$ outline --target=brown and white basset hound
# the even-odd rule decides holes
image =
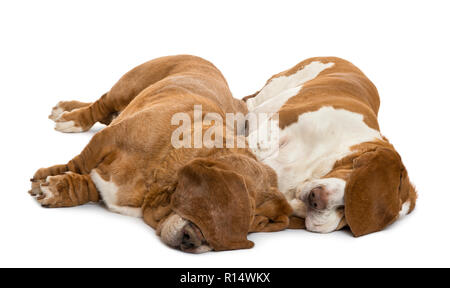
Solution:
[[[247,148],[187,147],[173,147],[173,132],[180,129],[192,141],[206,132],[211,124],[201,125],[199,130],[192,129],[195,125],[173,126],[173,116],[181,113],[194,123],[194,105],[202,105],[201,121],[209,112],[224,117],[226,113],[247,113],[245,102],[233,98],[225,79],[217,68],[208,61],[192,56],[171,56],[157,59],[138,66],[126,74],[113,86],[111,90],[94,103],[84,103],[75,101],[61,102],[53,109],[50,118],[56,122],[56,130],[63,132],[80,132],[88,130],[98,121],[107,124],[106,128],[97,133],[81,153],[66,164],[40,169],[33,176],[31,193],[43,207],[69,207],[102,200],[110,211],[142,218],[147,224],[156,229],[164,242],[183,251],[198,253],[213,250],[223,250],[249,248],[254,244],[246,238],[249,232],[267,231],[278,231],[287,227],[292,210],[285,197],[278,191],[276,173],[269,167],[259,162]]]
[[[287,198],[294,210],[295,215],[306,219],[306,228],[311,231],[325,233],[340,229],[348,225],[356,237],[381,230],[399,218],[411,212],[415,207],[417,195],[414,187],[409,180],[408,174],[397,151],[380,132],[377,118],[380,102],[376,87],[357,67],[345,60],[333,57],[320,57],[306,60],[290,69],[273,76],[259,92],[245,98],[249,112],[258,113],[278,112],[278,141],[261,150],[257,144],[253,151],[259,160],[273,168],[278,176],[279,189]],[[267,127],[260,127],[248,132],[251,133]]]

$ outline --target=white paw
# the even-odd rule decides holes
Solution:
[[[58,118],[54,120],[56,124],[55,125],[55,130],[65,133],[76,133],[83,132],[83,130],[81,127],[77,126],[75,122],[71,120],[72,121],[62,121],[61,118],[67,113],[69,112],[65,111],[58,117]]]
[[[34,189],[33,193],[34,192],[35,192],[34,196],[38,196],[36,198],[39,203],[44,206],[49,205],[55,196],[54,192],[50,189],[50,178],[53,176],[49,176],[45,181],[45,182],[40,183],[39,187]]]
[[[47,205],[50,203],[54,196],[54,194],[50,189],[49,187],[41,186],[41,190],[43,194],[43,198],[39,198],[38,201],[41,205]]]
[[[65,111],[61,106],[60,108],[60,103],[58,103],[52,110],[50,116],[49,114],[49,119],[54,120],[58,119]]]

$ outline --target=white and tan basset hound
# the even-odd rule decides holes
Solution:
[[[415,207],[417,195],[399,155],[394,148],[380,132],[377,117],[380,103],[377,89],[367,77],[356,67],[347,61],[333,57],[321,57],[306,60],[290,69],[273,76],[259,92],[245,98],[249,112],[259,113],[278,112],[279,141],[264,149],[252,149],[259,160],[273,168],[278,176],[279,189],[287,198],[298,217],[306,218],[306,228],[311,231],[325,233],[336,230],[348,225],[356,237],[381,230],[399,218],[411,212]]]

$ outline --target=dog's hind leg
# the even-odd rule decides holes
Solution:
[[[54,208],[67,207],[71,207],[85,204],[89,202],[98,202],[100,197],[98,192],[94,184],[89,175],[82,175],[70,172],[66,173],[66,174],[54,176],[49,176],[44,180],[40,180],[33,182],[32,189],[29,193],[33,196],[36,196],[37,201],[44,207]]]

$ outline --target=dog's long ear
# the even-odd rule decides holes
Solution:
[[[208,243],[215,251],[251,248],[255,245],[247,239],[247,237],[254,212],[254,202],[250,197],[243,177],[234,172],[230,171],[227,166],[219,163],[206,160],[194,160],[180,170],[178,176],[178,186],[172,197],[172,209],[182,217],[192,222],[199,227]]]
[[[347,184],[345,194],[345,218],[352,232],[356,237],[379,231],[383,229],[397,219],[401,208],[401,201],[400,188],[401,178],[404,168],[399,155],[392,149],[379,147],[372,151],[364,153],[353,161],[354,169]]]

